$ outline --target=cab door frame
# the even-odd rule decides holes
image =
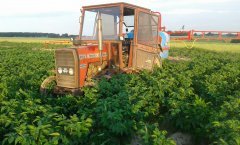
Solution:
[[[160,25],[159,19],[160,19],[159,15],[156,14],[151,12],[152,11],[148,11],[137,8],[135,11],[135,23],[134,38],[133,57],[133,68],[138,69],[146,69],[151,70],[153,67],[153,63],[160,51],[158,47],[159,33],[159,28],[161,24]],[[139,43],[138,39],[138,32],[142,30],[139,30],[139,15],[140,13],[144,13],[152,16],[156,16],[157,18],[157,28],[156,45],[155,47],[144,44]],[[152,31],[152,26],[151,29]]]

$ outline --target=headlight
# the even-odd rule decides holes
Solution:
[[[69,68],[69,74],[72,75],[74,74],[73,68]]]
[[[68,73],[68,69],[66,68],[64,68],[63,71],[63,73],[67,74]]]
[[[62,74],[63,70],[60,66],[58,69],[58,73],[61,74]]]

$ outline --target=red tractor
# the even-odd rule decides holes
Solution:
[[[56,81],[56,86],[53,92],[62,94],[63,93],[70,92],[75,93],[80,91],[82,87],[91,84],[91,80],[97,77],[102,76],[110,77],[112,75],[118,73],[128,73],[143,69],[152,70],[153,66],[156,65],[161,66],[161,56],[167,56],[165,55],[160,55],[168,52],[167,39],[169,37],[165,32],[161,32],[162,29],[161,22],[161,17],[160,13],[153,12],[149,9],[125,3],[113,3],[107,4],[89,6],[85,6],[81,9],[80,26],[80,30],[79,37],[73,41],[74,47],[70,48],[57,49],[55,52],[56,76],[52,76],[46,79],[40,87],[43,91],[48,83],[54,80]]]

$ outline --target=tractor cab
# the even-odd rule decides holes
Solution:
[[[160,46],[161,42],[161,37],[159,34],[161,30],[161,15],[153,12],[149,9],[125,3],[115,3],[113,4],[105,4],[101,5],[87,6],[83,7],[81,19],[80,24],[80,36],[81,44],[98,44],[98,36],[97,21],[99,16],[101,16],[102,24],[102,33],[103,45],[110,50],[108,55],[111,63],[117,67],[121,69],[125,68],[127,69],[131,67],[135,68],[146,69],[152,69],[153,59],[151,55],[159,54],[161,50]],[[151,60],[144,60],[145,57],[151,58]]]
[[[86,86],[94,78],[107,75],[110,76],[114,74],[124,72],[128,73],[144,69],[151,70],[156,65],[161,67],[161,56],[160,54],[167,50],[168,46],[162,45],[162,39],[164,39],[160,34],[162,30],[160,13],[153,12],[149,9],[126,3],[113,3],[109,4],[96,5],[88,6],[84,6],[81,10],[79,38],[73,41],[74,47],[70,48],[57,49],[55,52],[56,70],[56,75],[49,80],[55,78],[57,86],[55,88],[56,92],[61,92],[79,90],[84,86]]]

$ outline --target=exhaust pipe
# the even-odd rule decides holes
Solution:
[[[84,10],[80,9],[80,13],[79,22],[80,26],[79,33],[79,39],[81,39],[82,31],[81,26],[82,28],[83,23],[82,25],[83,15],[83,11]]]
[[[97,22],[98,30],[98,46],[99,50],[100,60],[101,64],[103,64],[103,58],[102,54],[103,46],[103,40],[102,36],[103,38],[102,29],[102,22],[101,15],[98,11],[98,18]]]

